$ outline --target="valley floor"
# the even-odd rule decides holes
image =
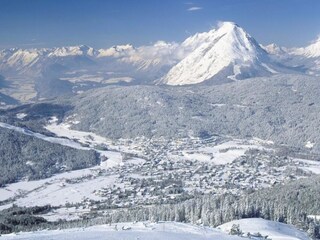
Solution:
[[[77,149],[97,151],[101,157],[101,164],[94,167],[57,174],[49,178],[31,181],[25,180],[10,184],[0,189],[0,210],[8,208],[15,204],[19,206],[41,206],[49,204],[57,208],[42,216],[51,222],[60,219],[70,220],[79,219],[93,211],[103,213],[99,210],[104,203],[113,208],[125,208],[133,206],[163,203],[174,203],[193,198],[196,192],[202,194],[207,193],[212,194],[231,193],[238,194],[247,189],[257,189],[269,187],[279,183],[308,176],[319,173],[320,165],[318,161],[278,156],[275,147],[272,142],[263,141],[258,139],[244,140],[218,136],[203,140],[194,138],[186,139],[179,139],[171,142],[158,140],[138,139],[129,143],[125,140],[113,142],[89,132],[82,132],[69,129],[68,123],[58,125],[55,118],[45,127],[57,136],[51,137],[22,128],[0,122],[0,127],[5,128],[49,142]],[[108,147],[99,148],[103,144]],[[25,117],[23,114],[17,117]]]

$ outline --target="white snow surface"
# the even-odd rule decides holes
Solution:
[[[305,171],[310,172],[316,174],[320,174],[320,162],[318,161],[312,160],[308,160],[304,159],[294,158],[293,161],[301,165],[301,164],[303,165],[299,167]]]
[[[18,113],[17,115],[16,113],[16,118],[21,119],[25,119],[23,118],[27,117],[27,114],[23,113]]]
[[[306,148],[312,149],[314,147],[314,143],[310,141],[307,141],[307,143],[305,145]]]
[[[11,67],[16,69],[19,70],[23,69],[25,67],[30,67],[36,63],[39,59],[40,55],[42,54],[42,50],[32,49],[25,50],[21,49],[12,49],[12,51],[6,52],[6,54],[5,55],[4,53],[0,54],[1,58],[6,59],[2,64],[6,64]],[[1,66],[1,61],[0,64]]]
[[[265,46],[261,45],[262,48],[270,54],[277,55],[284,55],[288,54],[288,49],[284,47],[278,46],[277,44],[273,43]]]
[[[162,82],[171,85],[175,85],[196,84],[212,78],[229,66],[233,66],[233,74],[226,76],[232,79],[241,79],[242,69],[245,68],[245,75],[250,75],[254,74],[263,75],[267,73],[275,73],[270,64],[269,61],[267,52],[260,47],[255,40],[240,27],[234,23],[230,22],[225,22],[220,24],[220,28],[209,31],[207,34],[198,34],[188,39],[183,43],[187,46],[198,46],[185,58],[171,69],[168,73],[162,80]]]
[[[137,223],[121,223],[109,225],[103,225],[86,228],[79,228],[62,230],[46,231],[33,232],[27,233],[11,234],[0,237],[0,239],[8,240],[12,239],[27,240],[53,240],[68,239],[72,240],[75,239],[114,240],[183,240],[231,240],[244,239],[236,236],[231,236],[219,230],[207,227],[203,227],[174,222],[161,222],[157,223],[139,222]]]
[[[128,44],[124,45],[117,45],[107,49],[100,49],[99,51],[98,58],[105,57],[118,57],[125,56],[131,52],[132,51],[134,51],[134,47],[132,45]]]
[[[92,143],[96,144],[100,144],[109,143],[107,139],[96,134],[91,132],[86,132],[74,130],[70,129],[71,125],[74,124],[78,124],[77,120],[75,120],[71,122],[66,122],[58,124],[57,122],[58,118],[54,117],[49,121],[49,125],[45,126],[46,129],[51,132],[55,134],[59,137],[65,137],[71,139],[76,139],[78,143],[79,142],[85,144]]]
[[[224,224],[218,227],[218,228],[227,233],[228,233],[234,224],[239,225],[240,229],[245,235],[248,233],[254,234],[259,232],[262,236],[269,236],[273,240],[308,240],[310,239],[307,234],[297,229],[293,226],[287,224],[271,221],[266,220],[258,218],[250,218],[248,219],[244,219],[232,221]]]
[[[5,69],[10,68],[17,72],[21,72],[22,73],[27,72],[31,69],[33,69],[34,73],[39,74],[39,69],[38,67],[42,64],[46,64],[49,59],[56,58],[61,58],[73,56],[88,56],[92,57],[97,55],[97,51],[90,47],[84,45],[75,46],[50,48],[44,48],[18,49],[20,48],[6,49],[0,51],[0,69]]]
[[[309,45],[305,47],[292,49],[291,53],[295,55],[302,55],[309,58],[315,58],[320,57],[320,35],[318,38]]]
[[[197,149],[187,150],[183,150],[181,153],[183,154],[171,154],[171,157],[178,160],[184,159],[201,161],[202,162],[211,162],[217,165],[223,165],[231,163],[238,158],[244,155],[247,150],[254,149],[258,149],[271,150],[262,146],[262,144],[274,144],[269,141],[264,141],[256,138],[251,140],[247,141],[236,139],[226,142],[210,147],[201,147]]]
[[[96,51],[91,47],[89,47],[85,45],[79,45],[79,46],[61,47],[56,48],[51,51],[48,55],[48,57],[58,57],[75,56],[80,56],[85,55],[92,56],[96,55]]]
[[[165,222],[153,223],[147,222],[125,223],[120,223],[109,225],[101,225],[85,228],[79,228],[60,230],[43,231],[23,233],[3,235],[1,239],[40,240],[81,239],[93,239],[98,240],[102,239],[115,240],[182,240],[204,240],[208,239],[215,240],[226,240],[249,239],[244,237],[227,235],[233,224],[240,224],[240,228],[245,232],[255,233],[259,232],[263,235],[267,235],[274,240],[305,240],[309,239],[306,234],[289,225],[260,219],[244,219],[240,220],[234,221],[222,225],[218,228],[213,228],[193,225],[189,224],[173,222]]]

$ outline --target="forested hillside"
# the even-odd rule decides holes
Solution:
[[[48,142],[10,130],[4,128],[0,128],[0,186],[20,180],[24,178],[31,180],[49,177],[56,173],[77,169],[84,168],[98,164],[100,160],[96,152],[75,149]]]
[[[320,193],[320,177],[312,177],[273,187],[242,195],[241,197],[228,194],[219,196],[211,195],[200,196],[194,199],[181,203],[170,205],[162,205],[151,207],[144,207],[119,211],[110,214],[109,221],[113,222],[132,221],[143,221],[147,220],[158,221],[173,221],[197,223],[203,223],[204,225],[217,226],[235,219],[250,218],[258,217],[270,220],[292,224],[299,228],[306,230],[313,237],[320,238],[320,223],[318,219],[311,217],[320,215],[320,203],[319,199]]]
[[[69,120],[78,123],[73,125],[76,130],[91,131],[108,138],[132,138],[144,136],[148,138],[155,138],[159,137],[172,138],[218,134],[244,138],[258,137],[265,140],[271,140],[278,144],[284,144],[298,148],[305,149],[306,144],[310,142],[314,151],[320,151],[320,136],[314,129],[319,129],[320,107],[319,93],[320,83],[318,78],[295,75],[278,75],[273,77],[250,79],[227,84],[210,86],[174,87],[152,86],[109,87],[82,94],[70,99],[59,100],[58,104],[74,106],[66,115],[64,121]]]

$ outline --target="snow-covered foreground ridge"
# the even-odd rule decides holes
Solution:
[[[245,239],[244,237],[236,236],[232,236],[225,232],[225,226],[235,223],[239,223],[244,226],[244,222],[250,226],[252,230],[252,233],[257,232],[263,233],[264,229],[268,229],[269,238],[279,240],[305,240],[309,239],[305,234],[294,228],[285,224],[267,221],[260,219],[245,219],[247,220],[235,221],[222,226],[221,225],[222,230],[207,227],[197,226],[181,223],[171,222],[149,223],[121,223],[109,225],[103,225],[86,228],[80,228],[63,230],[45,231],[4,235],[0,239],[40,240],[81,239],[93,239],[98,240],[102,239],[115,240],[166,240],[203,240],[207,239],[216,240],[230,240]]]
[[[266,220],[259,218],[250,218],[252,219],[247,219],[235,220],[224,224],[218,227],[220,229],[225,232],[230,232],[230,230],[234,225],[238,225],[240,230],[242,231],[243,235],[248,235],[248,233],[252,235],[258,235],[259,232],[263,236],[267,236],[273,240],[306,240],[310,238],[303,232],[296,229],[294,226],[282,223],[271,221]]]

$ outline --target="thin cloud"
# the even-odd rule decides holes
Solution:
[[[204,9],[202,7],[198,7],[194,6],[196,7],[191,7],[186,10],[188,11],[198,11]]]
[[[33,43],[22,43],[18,45],[25,46],[39,45],[43,45],[47,43],[43,42],[37,42],[39,43],[35,42]]]

